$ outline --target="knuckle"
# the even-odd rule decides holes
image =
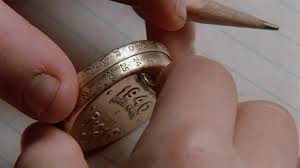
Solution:
[[[200,57],[201,61],[198,61],[198,67],[203,67],[207,68],[207,71],[211,72],[213,76],[215,76],[217,78],[225,78],[232,79],[231,73],[221,64],[215,61],[202,57]]]
[[[276,119],[284,120],[288,123],[295,123],[294,119],[291,113],[284,107],[278,104],[271,101],[263,100],[258,100],[256,101],[250,101],[241,103],[239,109],[241,109],[241,111],[246,108],[255,108],[259,109],[263,112],[272,113],[272,116],[278,118]]]
[[[196,160],[200,158],[205,158],[214,157],[218,156],[221,152],[219,151],[225,151],[226,145],[224,142],[221,142],[219,137],[215,134],[211,133],[206,133],[202,132],[201,134],[182,135],[175,138],[174,138],[173,142],[168,145],[167,144],[167,149],[169,157],[176,160],[183,161]]]
[[[200,75],[207,76],[209,75],[209,80],[216,84],[223,83],[225,82],[231,84],[229,85],[234,85],[234,81],[232,76],[230,72],[222,65],[221,64],[209,59],[199,56],[192,56],[190,57],[186,57],[179,61],[181,62],[175,62],[174,66],[177,66],[179,70],[183,72],[186,74],[197,74],[198,77]]]
[[[241,109],[246,108],[250,106],[253,106],[258,108],[262,110],[262,111],[269,112],[276,114],[282,118],[284,118],[290,121],[292,121],[294,120],[292,115],[286,108],[279,104],[275,103],[271,101],[265,100],[259,100],[255,101],[250,101],[242,103],[241,104]]]

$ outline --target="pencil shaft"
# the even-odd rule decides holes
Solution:
[[[278,30],[279,27],[271,23],[258,18],[244,12],[242,12],[212,0],[195,0],[189,3],[187,8],[188,12],[188,20],[197,22],[201,23],[210,24],[222,25],[239,27],[256,28],[261,29]],[[121,3],[132,6],[138,7],[136,1],[137,0],[110,0],[116,2]]]

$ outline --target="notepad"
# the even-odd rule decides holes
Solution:
[[[269,31],[197,24],[197,39],[196,48],[199,53],[223,64],[227,69],[231,71],[237,84],[241,101],[261,99],[275,101],[290,110],[299,124],[300,118],[300,23],[300,0],[253,0],[249,1],[231,0],[224,0],[223,3],[246,12],[250,13],[280,25],[280,31]],[[42,30],[66,52],[76,67],[78,71],[95,60],[99,56],[104,54],[112,49],[133,41],[146,39],[144,23],[129,7],[105,0],[25,0],[20,2],[19,9],[20,13]],[[20,149],[19,144],[22,131],[33,121],[2,101],[0,105],[0,168],[12,167],[19,154]],[[118,168],[126,160],[145,127],[145,125],[128,136],[87,159],[91,167]]]

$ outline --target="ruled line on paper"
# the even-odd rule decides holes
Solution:
[[[279,3],[283,6],[284,6],[297,14],[300,14],[300,9],[299,9],[293,5],[292,5],[286,1],[284,0],[279,0]]]
[[[83,8],[87,10],[85,11],[88,11],[92,16],[96,18],[96,20],[106,24],[112,27],[119,33],[126,38],[132,41],[134,40],[126,33],[122,31],[116,27],[115,28],[114,24],[109,21],[108,21],[104,18],[98,15],[92,10],[87,6],[80,0],[74,0]]]
[[[292,3],[282,0],[278,0],[280,1],[272,1],[272,5],[273,3],[277,3],[279,7],[280,6],[287,9],[288,12],[294,11],[296,10],[296,6],[300,8],[299,1],[298,4],[299,5],[296,5],[296,2],[295,3],[295,5],[289,5]],[[293,43],[290,43],[298,46],[300,45],[300,41],[297,40],[300,40],[292,37],[288,34],[285,34],[288,32],[283,32],[281,31],[282,27],[282,25],[278,25],[280,26],[279,32],[278,30],[277,34],[291,41]],[[225,0],[223,1],[229,4],[233,5],[241,9],[242,10],[247,8],[249,10],[254,11],[257,9],[254,9],[251,5],[243,6],[243,9],[239,4],[238,6],[238,1],[234,0]],[[299,23],[297,21],[297,19],[288,18],[284,18],[285,20],[287,19],[293,21],[294,21],[295,24],[289,26],[291,26],[291,29],[297,23],[299,28]],[[300,14],[298,11],[296,14],[295,12],[294,18],[300,18]],[[278,11],[280,11],[279,9]]]
[[[2,156],[0,152],[0,166],[1,168],[5,168],[12,167],[12,163],[11,163]]]
[[[228,37],[246,49],[254,53],[254,55],[271,64],[275,67],[280,69],[285,72],[289,75],[296,78],[296,79],[300,80],[300,75],[297,74],[287,69],[286,68],[285,66],[277,62],[271,61],[273,60],[265,56],[259,51],[251,47],[250,47],[244,42],[234,37],[235,36],[227,32],[222,30],[217,30],[223,33]]]
[[[253,86],[258,89],[265,93],[271,97],[279,101],[280,102],[281,102],[286,106],[287,106],[296,112],[299,111],[299,110],[292,105],[287,102],[283,99],[277,96],[272,92],[265,88],[259,85],[255,82],[250,79],[234,68],[227,64],[222,62],[223,65],[229,70],[240,78],[246,81]],[[202,50],[198,52],[203,53],[206,55],[209,55],[207,51]]]
[[[205,53],[209,53],[206,55],[208,56],[212,55],[214,59],[222,64],[225,64],[229,67],[236,72],[240,73],[244,78],[246,77],[248,81],[259,86],[263,89],[265,93],[271,94],[273,98],[277,100],[281,100],[285,104],[289,104],[291,109],[293,109],[294,113],[298,113],[298,108],[294,105],[290,103],[292,99],[286,96],[281,95],[281,91],[277,89],[290,91],[292,89],[296,89],[297,94],[297,88],[285,88],[277,85],[279,81],[271,79],[277,83],[263,82],[262,84],[262,80],[268,80],[268,73],[274,73],[271,76],[275,77],[276,75],[281,76],[286,74],[278,73],[281,72],[274,68],[270,65],[266,66],[264,62],[261,62],[259,58],[253,57],[253,53],[249,52],[240,53],[245,56],[243,56],[245,62],[239,62],[242,60],[241,56],[237,54],[243,49],[235,47],[233,42],[232,45],[224,44],[224,45],[223,49],[215,49],[205,46],[202,49],[198,48],[201,52],[205,49]],[[221,33],[217,34],[215,33],[219,31],[214,30],[214,27],[209,29],[215,31],[206,31],[212,34],[216,34],[216,36],[221,36],[217,39],[215,39],[215,44],[212,39],[211,42],[207,41],[209,45],[213,45],[217,46],[220,44],[217,41],[224,38]],[[203,36],[203,34],[199,34],[205,39],[209,38],[209,35]],[[299,80],[291,80],[290,82],[296,82]],[[223,40],[229,41],[227,38]],[[224,48],[232,48],[229,50]],[[266,69],[262,69],[264,65]],[[260,63],[259,66],[255,64]],[[247,58],[251,58],[248,61]],[[233,59],[235,61],[229,61]],[[256,78],[257,75],[260,78]],[[288,79],[293,79],[289,77]],[[275,88],[272,86],[275,85]],[[275,90],[276,92],[271,91]],[[285,99],[289,98],[289,100]]]
[[[293,76],[297,78],[298,79],[300,79],[300,74],[298,74],[287,69],[286,65],[283,65],[278,62],[272,61],[273,60],[269,58],[264,55],[259,51],[251,47],[250,47],[244,42],[240,40],[233,35],[229,32],[224,30],[219,30],[221,31],[225,33],[225,34],[229,36],[238,43],[245,47],[249,50],[254,52],[258,56],[259,56],[263,59],[270,63],[274,64],[275,67],[279,68],[288,73],[288,74]],[[292,44],[297,46],[298,47],[300,46],[300,42],[297,40],[291,37],[280,30],[273,35],[278,35],[290,41],[291,43]],[[229,4],[231,4],[237,6],[237,2],[232,0],[223,0]],[[255,11],[252,7],[248,6],[247,5],[247,9],[252,10],[250,11]],[[300,17],[300,16],[298,17],[299,19]],[[276,0],[275,2],[277,2]],[[279,38],[278,40],[280,40]]]
[[[283,38],[284,38],[294,43],[291,44],[297,45],[295,46],[300,47],[300,42],[296,40],[291,38],[287,35],[283,33],[282,34],[279,30],[278,35],[279,35]]]
[[[100,52],[98,48],[94,45],[90,43],[87,39],[83,37],[66,24],[65,24],[49,14],[50,13],[45,12],[43,9],[31,2],[33,0],[27,0],[26,6],[27,5],[32,8],[35,9],[37,9],[44,15],[50,19],[58,25],[63,29],[63,28],[68,30],[70,32],[77,38],[78,38],[79,41],[83,41],[83,44],[87,45],[88,47],[94,51],[94,53],[96,53]]]
[[[0,127],[1,135],[6,135],[4,136],[0,136],[0,153],[4,159],[11,163],[15,162],[18,156],[19,152],[19,146],[21,135],[8,125],[4,124],[1,121],[0,123]]]

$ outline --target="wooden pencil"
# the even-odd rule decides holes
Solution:
[[[211,0],[195,0],[190,2],[187,7],[188,15],[188,20],[194,21],[199,23],[212,24],[230,26],[238,27],[255,28],[260,29],[277,30],[280,28],[276,25],[271,23],[241,11],[232,8],[215,1]],[[139,7],[135,0],[109,0],[116,2],[128,5],[135,7]]]

